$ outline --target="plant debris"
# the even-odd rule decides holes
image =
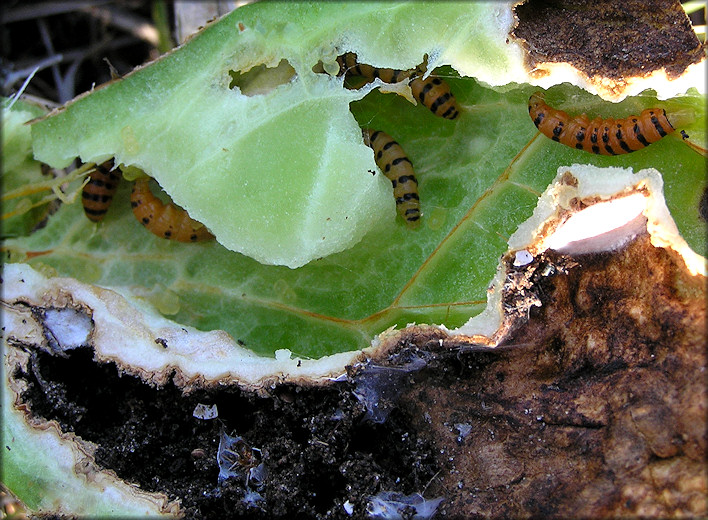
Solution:
[[[553,62],[570,64],[590,77],[604,77],[623,84],[627,78],[643,77],[657,70],[664,69],[670,78],[678,77],[691,65],[705,59],[705,47],[696,37],[688,17],[677,0],[660,0],[649,2],[642,0],[628,0],[600,3],[589,0],[530,0],[514,8],[519,23],[511,32],[512,36],[524,41],[529,69],[538,65]]]
[[[567,265],[565,271],[533,278],[533,291],[542,305],[529,307],[528,321],[520,317],[497,352],[461,354],[457,375],[430,371],[431,379],[409,390],[398,402],[417,420],[418,428],[432,428],[442,472],[440,487],[449,492],[442,511],[450,516],[498,518],[521,517],[567,518],[581,516],[590,518],[696,516],[707,514],[708,480],[705,469],[707,436],[705,411],[708,404],[705,375],[706,304],[704,276],[690,276],[676,251],[654,247],[645,232],[619,251],[576,255],[569,266],[567,257],[549,250],[544,253],[546,263]],[[462,422],[473,426],[462,440],[452,426]],[[511,267],[515,257],[510,253],[504,261]]]

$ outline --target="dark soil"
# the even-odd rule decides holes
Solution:
[[[394,408],[383,425],[366,420],[365,409],[352,393],[353,385],[345,381],[322,388],[279,386],[265,397],[235,388],[196,391],[186,396],[172,384],[160,389],[153,388],[130,376],[120,376],[113,364],[96,365],[89,349],[80,349],[63,359],[37,352],[32,358],[42,383],[32,369],[23,376],[31,385],[23,397],[35,415],[56,420],[62,428],[99,445],[95,456],[99,465],[114,470],[118,476],[147,490],[164,492],[172,499],[180,498],[189,518],[222,518],[235,516],[253,518],[349,518],[342,505],[348,500],[359,512],[365,511],[367,498],[382,491],[397,491],[407,494],[424,491],[438,470],[432,452],[435,446],[412,428],[406,415]],[[264,500],[249,508],[243,501],[246,490],[245,478],[231,478],[219,485],[217,452],[221,431],[240,436],[252,447],[257,449],[268,473],[260,492]],[[193,417],[192,413],[197,403],[216,404],[219,414],[216,420],[203,420]]]
[[[706,48],[698,41],[689,19],[677,0],[629,0],[606,2],[597,2],[593,0],[529,0],[514,9],[519,21],[511,35],[525,41],[530,69],[542,62],[568,62],[591,77],[598,75],[619,80],[635,76],[643,76],[664,68],[670,77],[680,76],[688,66],[703,59]]]

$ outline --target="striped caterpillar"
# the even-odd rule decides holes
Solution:
[[[362,132],[365,144],[373,149],[376,163],[393,185],[394,194],[398,214],[404,219],[410,229],[419,226],[421,216],[418,189],[418,183],[413,170],[412,164],[399,144],[388,135],[381,131],[375,131],[363,128]]]
[[[423,71],[419,68],[404,70],[371,67],[370,65],[358,63],[356,53],[346,53],[337,58],[340,68],[340,73],[353,74],[364,77],[370,81],[378,78],[387,83],[397,83],[409,79],[409,85],[415,98],[437,116],[452,120],[459,116],[460,108],[455,99],[448,84],[440,78],[430,76],[426,79],[422,79]]]
[[[674,131],[673,127],[667,118],[665,110],[657,108],[643,110],[640,115],[616,120],[612,118],[604,119],[598,117],[590,121],[587,115],[583,114],[572,118],[563,111],[551,108],[544,102],[544,94],[537,92],[530,97],[528,105],[529,115],[540,132],[546,136],[567,146],[596,154],[615,155],[633,152],[645,147]]]
[[[182,242],[194,242],[211,240],[215,237],[200,223],[192,219],[184,209],[179,208],[171,203],[164,203],[154,195],[150,189],[148,178],[140,178],[135,181],[131,194],[131,204],[134,215],[147,229],[157,236]]]
[[[371,80],[379,78],[386,83],[396,83],[408,79],[416,69],[405,70],[382,68],[378,68],[365,64],[357,63],[357,54],[349,52],[337,57],[337,61],[340,66],[340,74],[344,73],[357,75]]]
[[[112,159],[95,166],[95,168],[89,175],[89,182],[83,187],[82,194],[82,205],[87,218],[94,222],[100,222],[104,217],[112,202],[113,197],[118,187],[121,177],[120,172],[114,171],[114,163]]]
[[[131,196],[131,204],[135,217],[149,230],[154,234],[163,238],[186,242],[206,241],[215,237],[201,224],[190,218],[187,212],[171,203],[166,204],[153,195],[148,184],[149,178],[140,178],[135,182]],[[122,176],[114,167],[114,163],[112,159],[99,165],[89,174],[89,181],[82,190],[82,202],[85,214],[92,222],[100,222],[104,217],[112,202]]]
[[[427,79],[415,78],[409,82],[413,95],[417,98],[432,112],[437,116],[452,120],[456,119],[459,115],[460,109],[452,93],[448,84],[439,78],[428,77]]]

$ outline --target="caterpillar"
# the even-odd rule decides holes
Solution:
[[[349,52],[337,57],[337,61],[340,66],[340,74],[344,73],[351,74],[352,72],[356,75],[372,80],[376,78],[379,78],[386,83],[397,83],[409,78],[415,69],[404,70],[384,68],[378,68],[357,62],[357,54]]]
[[[615,155],[633,152],[645,147],[675,131],[669,120],[664,109],[656,108],[643,110],[640,115],[616,120],[612,118],[604,119],[598,117],[590,121],[587,115],[583,114],[573,118],[563,111],[551,108],[544,102],[544,95],[539,91],[530,96],[528,105],[529,115],[540,132],[546,136],[567,146],[596,154]]]
[[[412,164],[399,144],[390,136],[381,131],[376,131],[369,129],[363,129],[362,133],[365,144],[374,150],[375,161],[386,177],[391,180],[398,214],[405,220],[408,227],[413,228],[418,226],[421,216],[418,189],[418,183],[413,170]]]
[[[94,170],[89,174],[89,182],[83,187],[82,194],[82,205],[87,218],[94,222],[100,222],[104,217],[112,202],[113,197],[118,187],[121,177],[120,171],[112,171],[115,162],[111,159],[99,165],[96,165]]]
[[[215,237],[200,223],[192,219],[184,209],[179,208],[171,203],[164,203],[154,195],[150,189],[148,178],[140,178],[135,181],[131,194],[131,204],[134,215],[148,230],[159,237],[184,242],[194,242],[211,240]]]
[[[430,76],[426,79],[416,77],[411,80],[409,84],[413,94],[426,107],[437,116],[448,119],[453,120],[459,116],[460,110],[459,106],[450,89],[449,85],[440,78]]]
[[[337,58],[340,68],[340,74],[355,74],[371,80],[378,78],[387,83],[396,83],[407,80],[414,96],[435,115],[441,117],[452,120],[459,116],[460,108],[448,84],[443,80],[437,77],[422,78],[423,71],[419,68],[405,70],[382,68],[378,68],[365,64],[358,63],[356,53],[345,53]]]

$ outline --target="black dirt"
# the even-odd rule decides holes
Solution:
[[[56,420],[64,431],[70,431],[98,445],[95,458],[100,466],[111,469],[121,478],[140,485],[143,490],[164,493],[173,500],[179,498],[188,518],[351,518],[342,505],[348,500],[360,516],[365,511],[368,498],[382,491],[396,491],[407,494],[423,491],[437,473],[432,443],[410,427],[406,414],[394,408],[383,425],[366,420],[365,408],[352,393],[353,386],[347,382],[318,387],[277,386],[264,396],[234,388],[195,391],[186,395],[171,383],[156,389],[133,377],[119,374],[114,364],[95,364],[91,349],[78,349],[64,359],[33,351],[30,369],[24,374],[15,374],[30,383],[22,397],[36,416]],[[258,492],[263,499],[249,506],[243,500],[248,489],[244,478],[232,478],[218,484],[217,452],[221,432],[242,437],[250,448],[255,448],[268,473]],[[218,406],[218,419],[199,420],[191,414],[198,403]]]
[[[637,76],[642,77],[664,67],[670,78],[680,76],[688,66],[704,58],[705,48],[696,37],[690,21],[677,0],[630,0],[598,2],[594,0],[530,0],[514,8],[519,22],[510,35],[523,41],[528,54],[527,59],[529,67],[533,69],[538,62],[568,62],[591,77],[598,76],[620,80]]]

